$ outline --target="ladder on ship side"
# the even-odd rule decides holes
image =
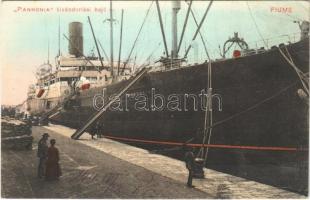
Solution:
[[[128,84],[128,85],[121,90],[115,97],[107,102],[107,104],[105,104],[101,110],[96,113],[79,129],[70,137],[73,139],[79,139],[79,138],[86,130],[89,127],[100,117],[101,117],[104,112],[118,99],[130,88],[148,72],[151,68],[146,68],[144,67],[136,74]]]

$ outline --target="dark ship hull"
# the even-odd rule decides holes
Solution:
[[[277,48],[261,53],[212,63],[212,77],[213,93],[222,96],[222,111],[218,110],[219,103],[213,97],[213,122],[219,122],[237,114],[238,115],[213,128],[211,140],[211,144],[238,146],[239,148],[211,148],[209,152],[208,163],[216,165],[225,165],[258,164],[279,166],[278,171],[285,167],[294,167],[308,163],[308,105],[298,96],[297,90],[303,87],[295,71],[282,56]],[[157,141],[184,142],[198,135],[193,143],[202,143],[198,130],[203,128],[205,112],[200,109],[193,111],[194,105],[192,99],[188,98],[187,104],[183,102],[184,94],[194,94],[198,96],[202,90],[207,88],[207,63],[168,71],[156,72],[150,72],[127,92],[129,96],[141,94],[151,97],[153,87],[156,94],[162,94],[166,100],[165,104],[166,108],[161,111],[152,111],[149,98],[146,108],[150,111],[137,111],[134,107],[138,100],[130,97],[127,104],[128,111],[108,111],[101,117],[100,121],[103,125],[102,132],[107,135],[124,138]],[[103,93],[103,88],[95,88],[84,92],[70,102],[60,114],[51,119],[54,122],[78,128],[96,112],[93,105],[94,95]],[[303,72],[307,73],[309,64],[309,38],[287,46],[294,62]],[[181,111],[169,111],[167,107],[168,95],[172,94],[181,95]],[[129,81],[123,81],[106,87],[105,98],[112,94],[117,94]],[[285,148],[307,149],[303,151],[285,150]],[[250,150],[241,149],[245,146],[258,147]],[[272,147],[276,150],[263,150],[259,147]],[[124,110],[125,99],[123,96],[121,103]],[[307,177],[307,172],[303,172],[303,176]],[[183,108],[187,106],[188,112]]]

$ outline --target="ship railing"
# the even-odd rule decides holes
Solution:
[[[284,34],[272,37],[261,39],[263,40],[259,40],[248,42],[247,43],[251,48],[252,49],[257,50],[262,49],[262,47],[269,49],[273,46],[277,46],[282,43],[288,43],[286,44],[298,42],[300,38],[300,32],[294,32],[296,33],[292,33]]]
[[[243,56],[256,54],[265,52],[265,51],[269,50],[273,46],[278,46],[282,43],[286,44],[298,42],[300,38],[300,32],[296,32],[294,33],[289,33],[267,38],[264,38],[264,40],[257,40],[246,43],[249,45],[250,49],[247,50],[243,52]],[[177,65],[179,64],[173,62],[171,63],[162,63],[159,65],[154,66],[154,70],[151,71],[168,71],[186,67],[189,67],[201,64],[204,62],[199,62],[195,61],[197,62],[187,62],[181,65]],[[211,51],[214,55],[219,54],[218,50],[212,49],[208,50]],[[214,59],[216,60],[214,61],[219,61],[228,59],[232,59],[230,58],[223,58],[219,57]],[[166,67],[170,65],[172,67]]]
[[[156,62],[156,64],[154,65],[152,65],[152,69],[151,70],[152,72],[165,71],[169,71],[176,70],[181,68],[190,67],[194,65],[196,65],[204,63],[204,61],[203,61],[199,63],[198,62],[192,63],[188,62],[184,59],[172,60],[168,59],[167,58],[165,62]]]

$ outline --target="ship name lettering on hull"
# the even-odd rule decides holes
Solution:
[[[214,93],[212,94],[208,94],[205,89],[203,89],[195,94],[163,94],[159,93],[155,88],[152,88],[151,91],[147,92],[142,91],[125,94],[121,97],[118,97],[117,94],[112,94],[109,96],[106,95],[106,90],[104,87],[102,94],[98,94],[94,95],[93,100],[93,108],[98,111],[102,109],[105,104],[105,101],[115,100],[108,109],[110,111],[128,111],[132,110],[137,111],[195,111],[206,111],[208,103],[209,105],[209,110],[212,110],[212,107],[216,107],[218,111],[222,111],[222,95]]]

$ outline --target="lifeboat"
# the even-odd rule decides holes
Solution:
[[[44,89],[40,89],[37,95],[37,98],[39,98],[44,94],[45,90]]]

